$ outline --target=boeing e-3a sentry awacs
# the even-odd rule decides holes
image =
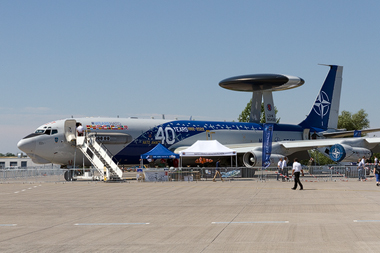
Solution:
[[[228,78],[220,82],[220,86],[227,89],[252,92],[251,122],[246,123],[234,122],[179,120],[120,118],[72,118],[54,121],[38,127],[36,131],[19,141],[18,148],[24,152],[36,163],[49,163],[60,164],[64,167],[75,163],[81,165],[84,159],[86,165],[94,164],[94,159],[103,160],[102,156],[112,157],[111,161],[103,163],[106,168],[110,163],[124,164],[138,164],[140,156],[160,143],[170,150],[178,152],[182,149],[190,146],[198,140],[217,140],[222,144],[235,150],[238,155],[238,166],[254,167],[262,167],[262,152],[263,124],[259,124],[261,105],[261,99],[264,98],[266,120],[273,123],[273,137],[271,163],[276,165],[280,158],[299,152],[315,148],[321,148],[336,161],[355,161],[364,156],[368,157],[372,154],[371,150],[380,142],[380,138],[326,138],[322,136],[336,137],[343,133],[337,130],[343,66],[329,65],[330,70],[307,118],[297,125],[275,123],[273,101],[271,92],[298,87],[303,84],[304,80],[298,77],[274,74],[261,74],[241,76]],[[77,136],[75,129],[79,123],[85,127],[86,136]],[[94,145],[101,147],[104,152],[96,151]],[[87,139],[93,140],[86,144]],[[318,135],[318,139],[311,138]],[[347,130],[342,134],[347,135]]]

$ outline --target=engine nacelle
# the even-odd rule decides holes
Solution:
[[[261,167],[262,165],[262,152],[260,151],[249,151],[243,155],[243,162],[246,167],[252,168],[257,167]],[[280,159],[284,159],[286,157],[285,156],[277,154],[271,154],[270,158],[270,162],[272,166],[277,166],[278,163]]]
[[[329,155],[330,159],[336,162],[346,161],[347,162],[356,162],[364,156],[368,158],[372,156],[372,151],[366,148],[354,147],[344,144],[336,144],[332,146],[331,146],[329,151]]]

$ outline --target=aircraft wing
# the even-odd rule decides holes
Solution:
[[[380,137],[353,137],[351,138],[335,138],[325,139],[305,140],[289,141],[273,142],[272,144],[278,151],[279,147],[283,152],[284,150],[287,154],[305,150],[307,150],[319,148],[331,146],[337,144],[344,144],[349,145],[355,147],[357,146],[367,148],[371,148],[375,145],[380,143]],[[254,150],[262,150],[262,143],[238,143],[236,144],[229,144],[223,145],[236,151],[238,153],[245,153]],[[187,146],[183,146],[175,149],[175,153],[176,153],[189,147]],[[277,150],[272,150],[275,152]]]
[[[340,138],[350,136],[352,137],[354,134],[355,130],[351,130],[353,131],[342,131],[328,132],[322,133],[323,136],[327,138]],[[373,132],[377,132],[380,131],[380,128],[374,128],[372,129],[368,129],[358,130],[363,134],[369,133]]]
[[[354,137],[352,138],[340,138],[324,139],[306,140],[288,141],[276,142],[272,142],[273,146],[280,146],[288,151],[294,151],[294,152],[330,146],[337,144],[345,144],[354,146],[358,145],[359,146],[363,146],[363,141],[365,146],[365,144],[380,144],[380,137]],[[244,143],[240,144],[232,144],[224,145],[237,151],[239,153],[247,152],[253,150],[257,150],[262,148],[262,143]]]
[[[324,139],[306,140],[290,141],[276,142],[272,143],[272,150],[270,159],[272,164],[276,164],[282,158],[296,153],[302,151],[302,152],[313,149],[317,149],[325,155],[337,162],[345,161],[348,162],[354,162],[363,157],[369,157],[373,154],[371,150],[380,145],[380,137],[355,137],[351,138],[336,138]],[[235,150],[238,154],[243,154],[243,162],[246,167],[261,167],[263,154],[262,149],[262,143],[249,144],[245,143],[243,144],[225,145],[228,147]]]
[[[380,137],[368,137],[370,138],[365,138],[365,141],[370,144],[379,144],[380,142]]]
[[[325,155],[330,157],[333,161],[338,162],[344,161],[347,162],[356,162],[359,158],[372,156],[372,149],[379,147],[380,141],[380,137],[353,137],[351,138],[335,138],[325,139],[303,140],[291,141],[273,142],[271,156],[270,155],[271,164],[277,164],[279,160],[292,155],[298,152],[304,152],[313,149],[317,149]],[[263,157],[264,155],[262,147],[262,143],[237,143],[235,144],[226,144],[225,146],[236,151],[242,158],[243,164],[247,167],[258,167],[262,166]],[[177,147],[174,153],[177,153],[185,147]]]
[[[304,149],[302,150],[309,149],[319,148],[321,147],[330,146],[339,143],[339,140],[341,139],[317,139],[315,140],[303,140],[295,141],[281,142],[280,145],[287,149]]]
[[[318,139],[314,140],[303,140],[291,141],[273,142],[272,144],[276,149],[280,149],[285,150],[287,154],[296,152],[304,150],[308,150],[327,146],[331,146],[338,143],[336,139]],[[234,150],[238,153],[245,153],[254,150],[262,150],[262,143],[243,143],[241,144],[230,144],[225,146]],[[275,150],[272,151],[276,152]]]
[[[225,144],[224,146],[228,147],[228,148],[232,149],[238,153],[243,153],[262,147],[262,143],[239,143],[235,144]],[[181,146],[176,148],[175,148],[173,152],[175,153],[179,153],[179,152],[184,150],[190,147],[191,146]]]

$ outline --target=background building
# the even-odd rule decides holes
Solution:
[[[49,164],[44,165],[40,164],[35,164],[30,158],[26,156],[22,153],[19,153],[18,156],[10,157],[0,157],[0,169],[17,168],[35,167],[35,166],[39,167],[50,166],[50,167],[53,165]]]

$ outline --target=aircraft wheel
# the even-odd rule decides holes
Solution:
[[[65,171],[64,176],[65,180],[67,181],[71,181],[71,177],[72,179],[70,171]]]
[[[75,181],[78,180],[74,177],[77,175],[76,172],[77,171],[71,170],[70,171],[70,181]]]

